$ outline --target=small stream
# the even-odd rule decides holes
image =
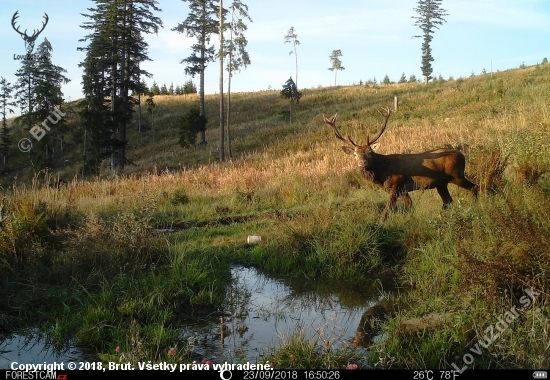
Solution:
[[[285,280],[268,277],[254,268],[236,266],[232,268],[233,282],[227,293],[228,305],[225,310],[226,315],[222,317],[218,316],[198,321],[194,320],[185,326],[185,333],[193,343],[195,352],[215,362],[223,362],[260,361],[268,348],[279,346],[292,334],[299,333],[306,337],[317,341],[324,346],[327,342],[333,348],[356,342],[355,346],[362,346],[363,342],[357,333],[364,312],[380,300],[379,290],[382,286],[374,280],[369,288],[343,288],[326,282],[297,280]]]
[[[376,280],[362,287],[350,286],[324,281],[285,279],[270,277],[253,268],[235,266],[231,269],[233,279],[227,291],[227,303],[222,313],[210,317],[189,319],[183,322],[182,333],[193,346],[193,351],[198,355],[219,363],[260,362],[269,348],[278,347],[294,334],[300,334],[308,339],[312,339],[322,346],[328,345],[334,349],[344,345],[351,345],[366,352],[362,327],[366,310],[379,302],[382,285]],[[81,350],[72,346],[61,352],[49,348],[45,341],[30,333],[26,335],[13,334],[0,341],[0,369],[9,369],[12,362],[27,363],[86,361],[85,357]]]

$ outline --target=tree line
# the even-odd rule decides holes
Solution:
[[[158,95],[181,95],[194,94],[198,92],[196,87],[192,80],[188,80],[183,86],[176,85],[175,88],[172,82],[168,88],[164,82],[159,88],[158,83],[154,82],[149,89],[145,84],[144,89],[147,94]]]

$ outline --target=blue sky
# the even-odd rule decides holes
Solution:
[[[421,32],[414,24],[416,0],[322,0],[243,0],[249,7],[249,14],[252,19],[247,34],[251,65],[233,77],[232,91],[258,91],[270,88],[279,89],[290,76],[295,77],[295,57],[289,54],[292,45],[284,43],[284,36],[292,25],[300,42],[298,48],[298,84],[301,89],[334,85],[334,73],[327,69],[332,66],[329,57],[333,50],[340,49],[343,55],[340,59],[346,70],[338,72],[338,85],[348,85],[376,77],[380,82],[386,74],[396,82],[404,71],[407,77],[413,74],[420,78],[421,39],[411,37]],[[496,71],[539,63],[545,57],[550,58],[550,0],[443,0],[442,7],[447,11],[446,22],[436,31],[432,45],[434,74],[446,78],[468,77],[472,72],[479,74],[483,69]],[[25,53],[24,40],[12,29],[11,18],[18,9],[20,30],[40,28],[44,11],[49,15],[49,23],[37,40],[36,47],[46,36],[53,46],[53,61],[67,70],[71,82],[63,87],[65,98],[72,101],[81,98],[81,70],[78,66],[85,54],[76,50],[84,44],[78,41],[87,33],[80,26],[86,19],[80,15],[95,4],[88,0],[0,0],[0,37],[2,42],[0,74],[13,84],[20,62],[13,59],[13,55]],[[183,84],[187,80],[181,60],[189,55],[193,40],[170,30],[187,17],[187,3],[177,0],[160,0],[158,6],[163,10],[156,15],[163,20],[164,26],[157,35],[148,35],[149,55],[153,60],[142,65],[154,77],[146,82]],[[218,93],[218,63],[211,63],[206,72],[206,93]]]

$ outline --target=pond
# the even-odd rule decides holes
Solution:
[[[299,334],[322,345],[337,348],[343,345],[350,345],[365,352],[372,336],[365,338],[363,326],[371,308],[381,300],[382,284],[376,280],[361,286],[332,283],[326,281],[286,279],[270,277],[253,268],[235,265],[232,269],[232,282],[226,291],[227,303],[223,311],[207,317],[187,319],[182,326],[182,333],[192,345],[195,353],[216,363],[260,362],[269,348],[279,346],[294,334]],[[0,343],[0,369],[9,369],[12,362],[30,364],[77,361],[86,361],[84,354],[77,348],[71,346],[63,351],[54,350],[46,342],[31,331],[26,334],[13,334]]]
[[[54,349],[46,343],[44,339],[39,339],[33,331],[26,334],[14,334],[0,342],[0,369],[10,369],[11,364],[15,362],[22,364],[30,364],[62,362],[67,363],[71,361],[85,361],[83,353],[78,349],[74,347],[70,347],[60,351]]]
[[[200,320],[189,321],[184,330],[186,335],[194,345],[194,352],[215,362],[226,362],[233,363],[246,361],[253,362],[260,361],[268,348],[278,346],[293,334],[300,334],[323,345],[327,344],[334,348],[347,344],[357,347],[366,346],[361,333],[363,324],[362,317],[368,308],[378,303],[381,298],[382,285],[376,280],[362,287],[352,286],[348,287],[338,286],[325,281],[285,280],[270,277],[253,268],[237,266],[232,268],[233,281],[227,292],[228,306],[224,309],[224,314]]]

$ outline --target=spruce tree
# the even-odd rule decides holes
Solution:
[[[40,121],[49,120],[48,124],[51,130],[46,133],[42,141],[45,144],[46,166],[53,166],[53,150],[57,138],[61,144],[59,153],[63,154],[63,141],[66,130],[66,120],[60,116],[54,117],[51,116],[56,109],[61,109],[64,102],[63,94],[61,90],[61,86],[68,83],[69,79],[62,74],[68,72],[62,67],[52,64],[52,54],[53,48],[48,40],[46,39],[37,47],[37,53],[40,58],[37,64],[36,86],[34,90],[36,98],[36,110],[33,112]]]
[[[15,121],[23,123],[29,131],[34,125],[45,123],[50,130],[44,130],[43,138],[38,141],[33,142],[34,147],[31,152],[31,159],[36,168],[49,167],[53,166],[53,153],[56,136],[60,140],[62,152],[65,120],[60,115],[54,115],[54,110],[61,108],[64,101],[61,86],[69,82],[68,78],[63,75],[66,70],[52,63],[52,54],[53,48],[48,40],[44,39],[37,49],[36,55],[31,56],[22,61],[22,67],[15,73],[18,78],[16,85],[16,98],[23,113]],[[44,149],[36,149],[39,147]]]
[[[290,99],[290,123],[292,123],[292,106],[293,102],[294,102],[298,103],[302,95],[298,90],[296,85],[294,81],[293,82],[292,77],[290,77],[285,83],[283,86],[283,90],[281,90],[281,96],[286,99]]]
[[[247,67],[251,63],[249,55],[246,47],[248,42],[244,34],[247,29],[246,21],[253,22],[248,13],[248,6],[244,4],[239,0],[234,0],[230,6],[229,11],[231,15],[227,26],[229,33],[229,37],[226,43],[224,50],[228,58],[227,69],[229,75],[228,82],[227,119],[227,137],[229,158],[232,158],[231,137],[230,129],[231,115],[231,82],[233,73]]]
[[[419,15],[411,17],[416,20],[414,24],[420,28],[422,32],[422,35],[412,36],[416,38],[423,38],[423,41],[421,49],[422,53],[421,68],[425,83],[432,79],[431,75],[433,72],[431,62],[433,62],[431,43],[435,29],[439,29],[439,26],[446,21],[443,17],[448,15],[445,10],[441,8],[441,4],[442,0],[418,0],[418,6],[412,9]]]
[[[37,61],[31,56],[27,55],[21,62],[21,67],[16,71],[15,75],[17,78],[15,85],[15,97],[17,106],[21,109],[21,116],[15,119],[17,122],[25,124],[27,128],[28,128],[40,120],[32,113],[36,107],[36,97],[34,90],[36,86],[37,66]]]
[[[147,44],[144,39],[143,34],[157,33],[162,24],[161,20],[152,13],[159,10],[157,0],[95,0],[96,8],[88,8],[91,13],[83,15],[90,20],[81,26],[92,32],[81,41],[90,41],[90,46],[80,49],[87,51],[94,41],[103,43],[103,52],[99,58],[106,66],[104,73],[108,79],[105,83],[104,91],[109,95],[111,103],[110,107],[111,117],[115,126],[111,140],[111,170],[123,170],[126,162],[126,134],[127,126],[131,119],[133,108],[137,101],[134,97],[140,90],[142,76],[151,77],[149,73],[141,69],[139,63],[150,59],[147,54]]]
[[[195,145],[196,141],[196,137],[198,133],[206,129],[207,119],[200,114],[200,109],[199,105],[194,105],[185,113],[181,120],[179,138],[179,142],[182,147],[187,148]]]
[[[160,89],[156,82],[153,82],[152,86],[151,87],[151,93],[156,96],[156,95],[160,95]]]
[[[188,80],[184,85],[183,88],[183,94],[192,94],[197,93],[197,89],[195,85],[192,80]]]
[[[198,74],[200,79],[200,115],[205,117],[204,88],[204,74],[208,63],[215,61],[215,48],[210,42],[212,34],[218,34],[218,8],[215,0],[181,0],[189,3],[189,13],[186,19],[171,30],[183,33],[188,37],[195,38],[197,42],[191,46],[192,54],[180,62],[185,65],[185,73],[194,77]],[[205,131],[201,131],[199,144],[206,144]]]
[[[83,62],[78,65],[83,69],[82,82],[84,97],[79,106],[84,139],[82,175],[98,174],[100,165],[103,160],[111,155],[113,145],[111,140],[116,128],[111,109],[111,102],[108,97],[110,93],[109,73],[112,68],[108,46],[108,39],[102,40],[105,36],[99,35],[90,42],[86,50],[86,56]]]
[[[0,132],[0,151],[3,156],[3,166],[5,167],[7,163],[7,159],[11,143],[11,137],[9,131],[7,127],[7,120],[6,118],[9,113],[13,114],[14,112],[12,108],[16,106],[15,102],[11,100],[11,94],[14,88],[4,77],[0,77],[0,114],[2,117],[2,128]]]

